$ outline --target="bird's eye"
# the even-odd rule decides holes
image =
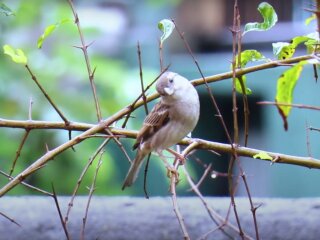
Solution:
[[[173,83],[173,79],[171,77],[169,80],[170,83]]]

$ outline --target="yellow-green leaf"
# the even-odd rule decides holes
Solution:
[[[17,63],[26,65],[27,63],[27,58],[24,53],[21,49],[15,49],[13,48],[9,45],[5,45],[3,46],[4,54],[9,55],[14,62]]]
[[[6,16],[15,15],[15,14],[8,6],[3,3],[0,3],[0,13],[2,13],[6,15]]]
[[[72,21],[69,19],[64,19],[59,22],[60,23],[50,25],[46,27],[43,34],[39,37],[37,42],[37,46],[39,49],[42,48],[43,43],[46,38],[50,35],[51,35],[53,31],[61,25],[63,24]]]
[[[270,4],[266,2],[263,2],[259,4],[258,9],[263,18],[263,22],[261,23],[256,22],[250,23],[248,23],[245,25],[243,35],[250,31],[264,31],[268,30],[274,26],[278,20],[277,14],[276,13],[274,9]]]
[[[291,43],[283,42],[272,43],[273,48],[273,52],[276,57],[280,60],[291,58],[295,52],[296,49],[298,45],[304,42],[306,42],[310,40],[310,37],[306,36],[297,36],[291,40]]]
[[[174,23],[170,20],[168,19],[164,19],[162,20],[158,23],[158,27],[160,31],[161,30],[163,34],[162,35],[160,39],[160,44],[162,45],[165,40],[170,36],[175,27]]]
[[[291,58],[293,55],[295,51],[295,49],[292,45],[292,44],[285,42],[277,42],[272,44],[273,49],[273,53],[277,58],[278,59],[284,59]]]
[[[244,75],[237,78],[236,77],[235,87],[237,92],[243,94],[245,92],[246,95],[248,95],[252,94],[252,90],[246,86],[246,76]]]
[[[265,60],[265,58],[259,51],[255,50],[246,50],[241,52],[241,62],[240,64],[241,68],[243,68],[248,64],[246,63],[251,62]],[[236,59],[236,66],[240,65],[238,64],[239,59],[237,54]]]
[[[305,25],[308,26],[311,22],[312,21],[316,19],[316,14],[313,14],[305,20]]]
[[[258,158],[264,160],[270,160],[274,159],[266,152],[262,151],[257,154],[252,157],[256,159]]]
[[[282,118],[284,122],[284,127],[286,131],[288,128],[287,117],[288,117],[291,110],[291,106],[287,106],[281,105],[280,104],[284,104],[288,105],[292,104],[293,100],[293,95],[294,89],[302,71],[305,64],[309,62],[305,61],[300,62],[284,72],[280,77],[278,80],[277,85],[277,91],[275,101],[280,105],[276,105]]]
[[[308,40],[303,44],[305,44],[307,48],[307,52],[310,54],[315,52],[316,49],[316,47],[318,51],[319,49],[319,36],[318,32],[315,32],[311,33],[307,35],[306,36],[310,39]]]
[[[246,50],[242,52],[241,53],[240,67],[243,68],[249,63],[247,62],[251,62],[263,60],[267,59],[261,54],[261,53],[256,50]],[[245,91],[245,94],[249,95],[252,93],[251,89],[246,86],[246,76],[244,75],[239,78],[236,79],[235,87],[237,92],[242,93]],[[238,61],[239,61],[238,54],[236,57],[236,66],[239,66]]]

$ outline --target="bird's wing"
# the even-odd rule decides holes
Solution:
[[[168,123],[169,119],[169,106],[165,104],[163,104],[160,100],[160,102],[156,104],[152,110],[147,116],[144,121],[143,125],[137,136],[137,138],[135,144],[133,145],[133,149],[135,149],[139,146],[141,142],[145,141],[149,138],[154,135],[155,131],[156,132]]]

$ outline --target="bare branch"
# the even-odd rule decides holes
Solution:
[[[5,214],[1,212],[0,213],[1,217],[2,216],[11,222],[20,227],[22,226],[12,218],[11,218]]]
[[[68,0],[71,9],[74,16],[74,21],[77,27],[81,43],[81,45],[80,49],[82,50],[85,60],[89,79],[91,88],[93,94],[98,121],[99,123],[102,119],[101,111],[95,85],[94,80],[94,74],[96,69],[92,70],[90,60],[89,58],[87,48],[91,45],[86,45],[85,41],[80,24],[80,21],[77,13],[72,0]]]
[[[320,108],[320,107],[316,106],[307,105],[303,104],[294,104],[284,103],[280,103],[268,101],[259,101],[261,102],[257,102],[257,104],[262,105],[266,105],[283,106],[288,106],[296,108],[308,109],[313,110],[318,110],[319,112]]]
[[[67,239],[68,240],[70,240],[71,239],[68,231],[66,223],[63,220],[63,219],[59,203],[57,197],[54,187],[53,183],[52,185],[52,189],[53,193],[52,198],[53,196],[54,200],[59,216],[60,221]]]
[[[42,194],[48,195],[49,196],[53,196],[53,194],[48,192],[44,190],[31,185],[22,181],[21,183],[22,185],[38,192]],[[14,178],[12,177],[8,174],[4,172],[1,170],[0,169],[0,174],[6,177],[11,180]]]
[[[32,79],[36,84],[43,94],[48,101],[58,114],[60,117],[65,123],[67,126],[69,123],[69,122],[65,116],[63,114],[58,108],[51,98],[47,93],[43,87],[41,85],[34,74],[33,73],[28,65],[25,65],[26,68]],[[30,108],[31,110],[31,107]]]
[[[95,190],[97,177],[99,170],[102,164],[102,157],[104,152],[102,151],[101,150],[99,160],[97,166],[96,165],[96,170],[94,175],[92,183],[89,189],[89,194],[87,204],[86,203],[85,215],[83,219],[83,224],[81,230],[80,239],[84,240],[84,233],[87,220],[89,209],[90,204],[93,194]]]
[[[18,159],[20,157],[21,151],[29,135],[30,131],[31,130],[26,129],[26,132],[24,134],[17,151],[16,150],[16,155],[14,160],[13,161],[10,171],[9,175],[11,176],[13,172]]]
[[[73,203],[79,189],[82,182],[82,180],[84,177],[89,168],[90,167],[97,156],[99,154],[102,152],[104,147],[109,143],[110,139],[110,138],[103,141],[103,142],[98,148],[93,155],[92,155],[82,171],[82,172],[79,177],[76,185],[72,194],[70,202],[69,201],[67,212],[63,222],[67,223],[68,222],[70,213],[73,206]]]

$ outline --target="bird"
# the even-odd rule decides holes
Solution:
[[[146,117],[134,143],[133,148],[138,150],[122,186],[122,190],[132,185],[136,180],[144,159],[149,154],[153,151],[158,153],[161,158],[162,151],[176,144],[191,132],[192,132],[198,122],[200,111],[200,107],[199,96],[196,90],[189,80],[175,72],[165,71],[159,78],[156,83],[156,89],[160,96],[160,100]]]

